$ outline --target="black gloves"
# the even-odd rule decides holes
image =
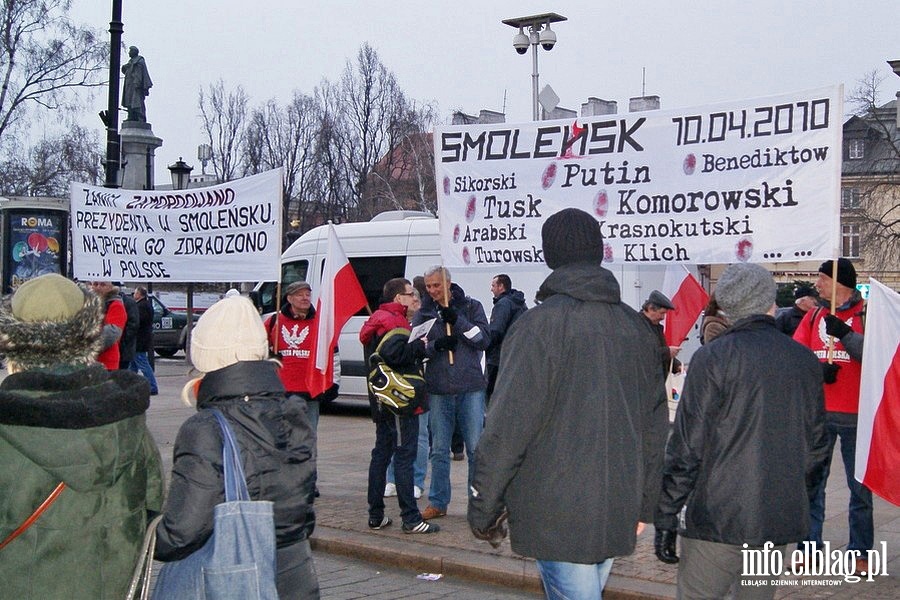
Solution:
[[[508,516],[508,511],[504,510],[493,524],[484,529],[471,528],[473,535],[478,539],[488,541],[493,548],[497,549],[508,534],[508,529],[506,523]]]
[[[823,379],[824,383],[828,384],[832,384],[836,382],[838,370],[840,369],[840,365],[825,362],[821,364],[823,373]]]
[[[654,544],[655,553],[658,560],[668,564],[674,564],[679,562],[679,558],[676,549],[677,530],[668,530],[656,529],[655,533]]]
[[[452,326],[456,323],[458,317],[456,312],[454,308],[447,306],[449,307],[442,307],[439,312],[442,320],[446,323]]]
[[[852,331],[851,327],[839,318],[829,314],[824,317],[826,325],[826,333],[831,336],[840,339],[844,336]]]
[[[452,335],[450,336],[445,336],[437,339],[434,343],[434,347],[436,351],[453,351],[457,348],[458,342],[458,338]]]

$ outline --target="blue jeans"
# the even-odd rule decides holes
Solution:
[[[158,386],[155,374],[150,364],[147,352],[136,352],[134,359],[130,362],[129,369],[134,372],[139,372],[148,380],[152,394],[158,394]]]
[[[543,584],[547,600],[601,600],[602,592],[610,573],[614,559],[610,558],[600,563],[594,564],[586,564],[552,561],[536,560]]]
[[[417,453],[413,467],[414,479],[414,485],[423,490],[426,476],[429,456],[429,450],[428,413],[424,413],[418,416],[419,424],[419,429]],[[391,483],[395,483],[394,468],[394,459],[392,459],[387,472],[387,482]]]
[[[851,425],[850,415],[828,413],[826,417],[826,430],[828,438],[828,452],[823,476],[814,494],[810,507],[810,531],[807,539],[822,545],[822,534],[825,511],[825,493],[827,480],[830,470],[834,447],[838,437],[840,437],[840,451],[850,494],[848,517],[849,523],[849,542],[847,549],[864,551],[872,549],[874,541],[873,502],[871,491],[855,479],[855,453],[857,428],[854,414]]]
[[[417,524],[422,520],[413,492],[413,463],[416,457],[419,430],[419,419],[415,417],[386,416],[376,421],[376,438],[369,467],[367,496],[370,519],[379,520],[384,516],[385,506],[383,496],[386,480],[387,467],[393,457],[395,465],[397,496],[401,511],[401,518],[404,524],[411,525]]]
[[[432,446],[430,456],[432,471],[432,476],[429,494],[430,505],[445,511],[451,499],[450,470],[450,447],[454,429],[458,425],[464,439],[468,463],[468,481],[467,490],[471,490],[472,479],[474,472],[474,457],[475,449],[483,428],[485,395],[484,390],[448,395],[438,394],[431,394],[429,398],[430,404],[430,422],[432,437]]]

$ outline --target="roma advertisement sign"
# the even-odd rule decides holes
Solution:
[[[633,264],[771,262],[828,259],[838,253],[841,152],[842,88],[838,86],[779,96],[686,109],[585,117],[570,121],[440,127],[434,136],[443,264],[449,267],[516,265],[543,262],[540,231],[545,218],[563,208],[576,207],[595,215],[603,229],[606,264]]]
[[[141,191],[104,188],[75,183],[70,186],[73,268],[75,277],[87,280],[102,280],[194,282],[249,281],[261,279],[277,279],[280,275],[282,170],[278,169],[215,186],[175,191]]]

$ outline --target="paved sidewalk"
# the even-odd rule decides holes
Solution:
[[[447,577],[457,577],[499,584],[540,593],[540,582],[534,561],[512,554],[507,541],[497,550],[471,536],[465,519],[466,503],[465,494],[466,462],[451,462],[453,494],[446,517],[435,520],[442,528],[440,533],[428,535],[406,535],[399,529],[399,508],[394,498],[386,499],[387,514],[395,524],[382,531],[370,531],[367,526],[366,485],[369,458],[374,439],[374,426],[367,417],[342,414],[324,414],[319,422],[319,488],[322,496],[316,502],[317,525],[312,540],[314,551],[338,554],[421,572],[443,573]],[[776,597],[795,599],[820,598],[845,598],[900,599],[900,508],[876,498],[875,513],[876,547],[886,541],[888,576],[878,577],[872,582],[847,583],[837,578],[827,578],[840,585],[822,583],[822,578],[784,578]],[[653,528],[649,527],[640,537],[634,555],[616,559],[604,598],[628,598],[667,599],[675,597],[676,568],[656,561],[652,548]],[[188,369],[182,360],[157,360],[157,374],[161,395],[153,397],[147,420],[160,448],[166,468],[171,468],[172,446],[179,426],[194,411],[179,401],[180,390],[188,378]],[[834,549],[844,549],[847,537],[847,491],[837,462],[836,469],[829,481],[825,532]],[[420,499],[420,509],[425,509],[427,498]],[[560,490],[560,493],[578,493],[578,490]]]

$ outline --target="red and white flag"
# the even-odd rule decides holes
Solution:
[[[315,359],[310,361],[311,366],[308,377],[308,392],[313,398],[330,388],[334,378],[334,351],[340,331],[349,319],[361,308],[367,305],[366,297],[340,243],[333,225],[329,223],[327,250],[318,300],[316,306],[318,323],[315,346]]]
[[[870,277],[870,293],[868,301],[864,343],[857,434],[855,473],[856,479],[882,498],[900,507],[900,294]]]
[[[684,265],[667,265],[662,292],[671,300],[676,309],[667,311],[664,322],[664,330],[667,346],[680,346],[695,323],[708,302],[708,294]]]

